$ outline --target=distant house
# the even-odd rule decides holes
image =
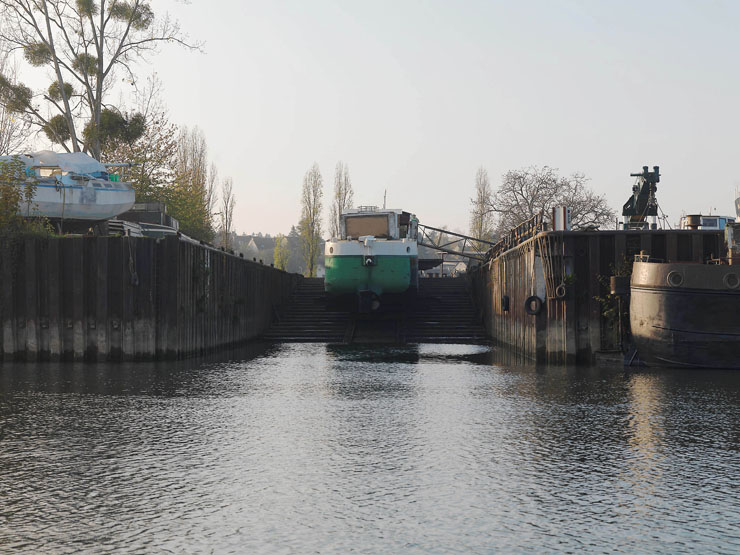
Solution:
[[[253,235],[241,234],[243,235],[235,235],[232,239],[232,244],[235,251],[243,254],[245,259],[250,259],[262,260],[264,264],[271,264],[273,260],[275,244],[275,239],[269,236]]]

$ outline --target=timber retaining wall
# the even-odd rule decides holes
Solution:
[[[503,253],[486,264],[470,272],[474,296],[489,334],[494,341],[525,357],[539,362],[553,364],[592,363],[598,351],[619,351],[619,328],[615,310],[607,316],[599,299],[608,296],[608,276],[628,270],[635,255],[643,251],[654,258],[667,261],[701,263],[726,252],[723,231],[669,230],[647,231],[615,231],[586,232],[544,232]],[[524,302],[533,295],[542,299],[542,307],[538,314],[527,314]],[[622,324],[628,329],[628,321]]]
[[[185,358],[256,338],[270,326],[277,311],[285,304],[301,277],[174,237],[162,239],[119,237],[64,237],[60,238],[30,238],[0,241],[0,357],[5,360],[141,360]]]

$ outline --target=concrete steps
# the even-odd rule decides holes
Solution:
[[[477,309],[473,304],[466,279],[461,278],[435,278],[419,279],[419,291],[414,303],[414,310],[408,314],[406,324],[406,342],[486,342],[488,338]]]
[[[282,318],[263,335],[264,339],[277,342],[342,342],[349,323],[349,313],[330,311],[327,305],[324,290],[323,278],[303,278],[291,298],[289,306]]]
[[[359,315],[333,308],[326,300],[322,278],[307,278],[302,280],[293,295],[289,306],[282,318],[263,335],[264,339],[277,342],[348,342],[367,343],[476,342],[487,342],[488,338],[477,309],[473,304],[465,278],[421,279],[418,293],[415,299],[409,302],[407,312],[399,310],[369,315]]]

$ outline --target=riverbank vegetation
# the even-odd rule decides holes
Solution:
[[[9,159],[0,160],[0,239],[11,238],[27,235],[49,234],[51,230],[46,219],[40,218],[26,218],[33,208],[33,200],[36,190],[34,182],[27,179],[25,172],[25,164],[19,157],[15,156]]]

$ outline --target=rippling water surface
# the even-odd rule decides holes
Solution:
[[[261,348],[233,354],[233,361],[121,365],[4,365],[0,370],[0,551],[278,552],[555,550],[560,551],[740,551],[740,373],[707,371],[538,368],[501,363],[489,347],[436,345],[367,349],[301,344]]]

